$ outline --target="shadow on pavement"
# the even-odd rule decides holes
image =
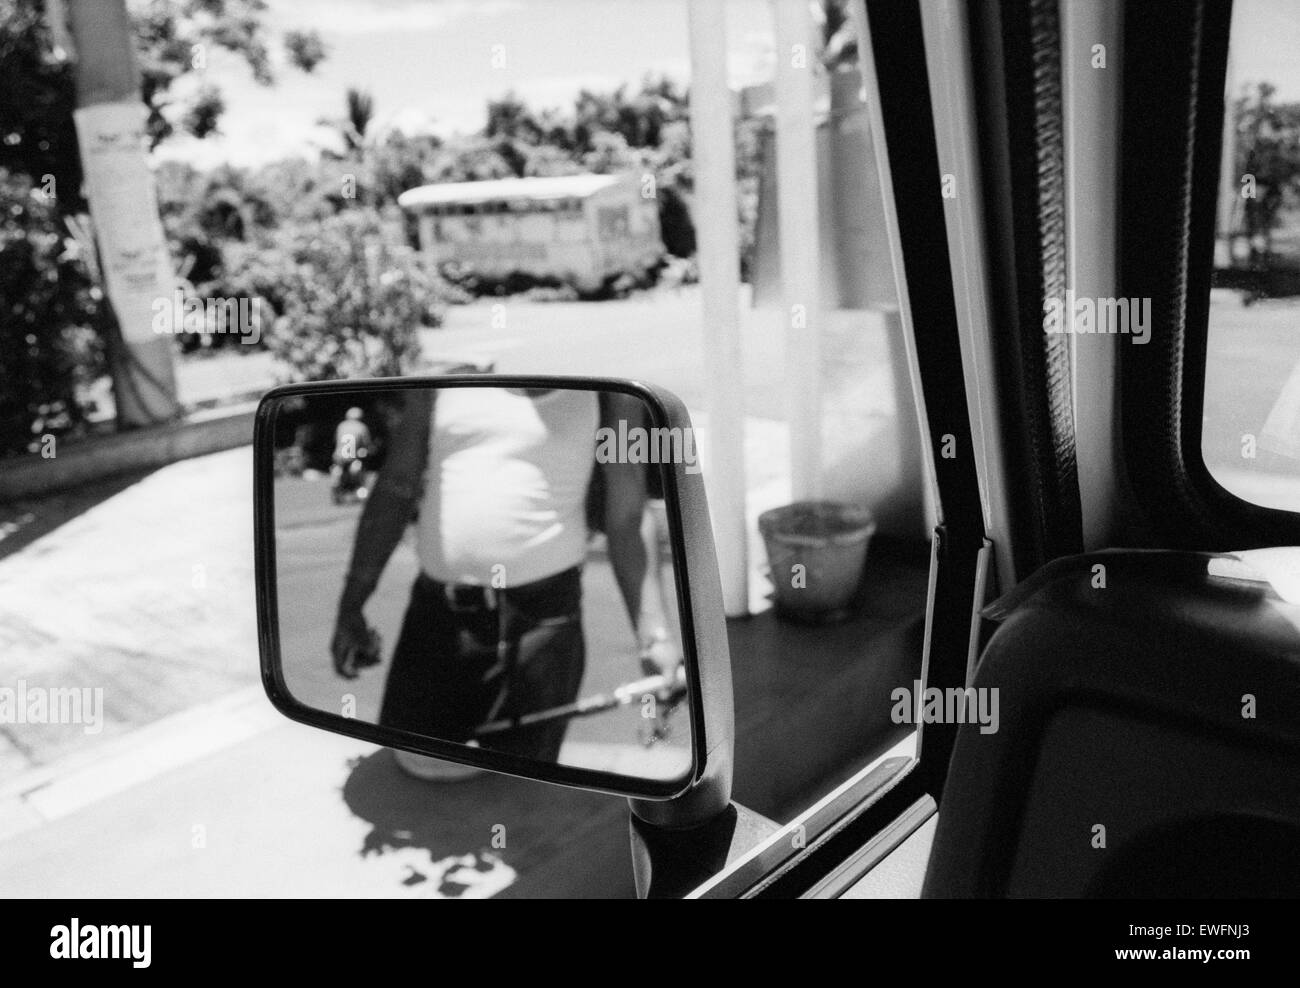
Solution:
[[[456,782],[431,782],[413,778],[402,772],[388,748],[354,760],[342,794],[348,809],[371,827],[358,850],[359,856],[384,855],[414,849],[422,852],[408,863],[403,885],[412,886],[431,882],[440,896],[503,895],[507,897],[631,897],[634,893],[629,846],[627,805],[623,800],[486,773]]]
[[[920,673],[929,557],[919,550],[896,551],[885,540],[871,556],[853,617],[840,624],[812,628],[779,621],[771,612],[729,622],[736,707],[735,800],[778,822],[786,821],[910,732],[890,719],[892,688],[910,685]],[[635,892],[630,851],[629,812],[626,800],[488,774],[453,782],[422,781],[406,775],[386,748],[354,761],[342,793],[347,806],[369,826],[358,855],[398,855],[406,871],[404,885],[430,884],[443,896],[496,895],[504,897],[633,897]]]

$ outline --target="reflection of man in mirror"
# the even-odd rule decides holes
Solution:
[[[640,464],[594,462],[597,429],[645,417],[639,398],[586,391],[455,387],[408,391],[404,416],[392,435],[387,458],[360,520],[331,648],[338,673],[354,678],[369,633],[361,611],[413,515],[419,569],[389,669],[379,723],[452,741],[470,741],[479,725],[565,705],[577,698],[585,667],[581,604],[581,573],[586,554],[592,487],[600,488],[597,526],[605,532],[611,564],[642,656],[663,641],[665,622],[650,594],[642,594],[648,566],[641,529],[646,503],[646,471]],[[482,743],[535,759],[557,760],[567,721],[560,719],[493,735]]]

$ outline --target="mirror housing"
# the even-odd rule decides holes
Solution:
[[[720,584],[704,482],[698,466],[675,458],[661,467],[686,672],[686,700],[690,717],[692,758],[690,772],[684,780],[663,781],[622,776],[591,769],[532,761],[511,753],[424,737],[318,710],[297,701],[286,685],[281,656],[276,554],[275,479],[275,419],[285,401],[316,397],[373,396],[417,389],[481,388],[611,392],[638,398],[648,411],[651,427],[692,432],[688,411],[678,397],[663,389],[625,379],[459,374],[440,376],[290,384],[270,390],[260,401],[254,425],[254,510],[255,570],[259,648],[263,686],[273,705],[290,719],[332,732],[481,769],[570,787],[627,796],[633,813],[649,826],[672,829],[695,828],[725,812],[730,802],[734,737],[734,721],[729,651]]]

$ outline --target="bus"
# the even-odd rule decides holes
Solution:
[[[440,268],[449,264],[493,281],[520,275],[569,283],[582,293],[595,293],[622,275],[638,275],[655,266],[664,254],[655,196],[643,196],[643,185],[638,175],[582,175],[523,178],[426,185],[408,190],[399,197],[399,205],[417,218],[420,249]]]

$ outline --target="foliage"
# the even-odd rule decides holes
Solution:
[[[104,371],[104,355],[99,339],[90,328],[97,322],[102,297],[85,273],[76,240],[68,235],[54,206],[25,175],[11,175],[0,168],[0,379],[0,454],[34,450],[43,434],[62,435],[77,428],[84,420],[86,412],[77,393]]]
[[[270,246],[240,256],[229,278],[249,292],[274,294],[271,306],[278,316],[271,331],[263,334],[270,349],[288,368],[290,380],[323,380],[352,377],[395,376],[411,371],[419,354],[418,329],[436,326],[441,322],[441,286],[411,248],[373,212],[356,210],[330,217],[314,228],[290,227],[278,234]]]
[[[182,77],[198,71],[213,50],[224,50],[242,57],[257,81],[268,85],[274,81],[262,23],[266,0],[155,0],[145,6],[132,5],[136,54],[141,76],[141,98],[147,110],[148,129],[153,147],[175,134],[177,122],[183,131],[200,138],[216,132],[224,106],[219,90],[206,80],[186,103],[179,103],[171,90]],[[55,175],[64,212],[85,211],[79,196],[81,177],[72,113],[75,105],[74,79],[66,52],[57,51],[45,20],[43,0],[7,0],[0,8],[0,90],[6,97],[0,104],[0,166],[11,173],[31,175],[38,183],[45,174]],[[323,56],[324,47],[313,33],[297,31],[285,36],[291,63],[304,71],[311,71]]]
[[[103,345],[95,331],[106,322],[102,293],[87,264],[80,261],[67,228],[87,211],[73,113],[76,95],[69,53],[57,48],[46,21],[44,0],[5,0],[0,5],[0,225],[0,401],[0,451],[24,450],[33,435],[74,429],[86,416],[78,396],[104,369]],[[225,106],[219,90],[205,81],[185,103],[174,97],[173,84],[202,67],[211,51],[220,49],[240,56],[260,83],[273,82],[263,23],[265,0],[156,0],[130,8],[149,135],[154,147],[180,129],[200,139],[216,132]],[[191,172],[168,175],[177,185],[162,213],[174,249],[201,279],[219,274],[223,240],[244,237],[249,220],[266,220],[266,211],[247,195],[234,171],[203,180]],[[324,57],[324,47],[312,32],[297,31],[284,37],[291,63],[308,72]],[[207,189],[201,198],[189,198],[196,189]]]
[[[653,177],[659,206],[661,234],[668,254],[687,258],[695,253],[696,237],[688,206],[693,189],[688,92],[666,76],[647,76],[636,89],[623,85],[609,92],[581,89],[569,111],[532,108],[514,91],[488,103],[484,129],[479,136],[444,149],[444,168],[433,174],[426,173],[426,181],[461,181],[500,177],[632,172]],[[744,184],[752,173],[752,193],[756,199],[758,143],[739,141],[738,176]],[[742,241],[750,243],[757,209],[741,207]]]
[[[323,152],[327,157],[337,159],[360,158],[366,150],[370,128],[374,118],[374,98],[366,91],[351,87],[345,91],[345,114],[337,119],[324,119],[318,122],[337,131],[342,141],[342,151],[327,149]]]
[[[0,7],[0,94],[0,168],[11,175],[29,177],[35,185],[43,183],[46,175],[53,176],[64,210],[84,210],[84,201],[80,199],[81,172],[72,113],[75,101],[74,82],[70,64],[56,53],[42,15],[42,4],[34,0],[9,0]]]
[[[1300,103],[1274,103],[1275,86],[1261,82],[1253,92],[1245,92],[1233,102],[1232,108],[1236,138],[1236,175],[1253,176],[1256,195],[1242,199],[1242,222],[1237,232],[1268,242],[1270,232],[1277,226],[1280,212],[1288,202],[1294,204],[1300,189]],[[1235,191],[1240,197],[1241,185]]]
[[[292,64],[309,73],[322,61],[327,57],[327,49],[319,35],[313,31],[292,29],[285,32],[283,39],[285,49]]]
[[[133,11],[136,52],[142,79],[142,98],[149,112],[148,128],[155,146],[176,132],[167,112],[173,105],[172,87],[183,76],[202,69],[213,50],[223,50],[241,57],[257,82],[267,86],[274,82],[263,22],[267,9],[266,0],[155,0]],[[184,131],[201,138],[215,131],[223,108],[219,90],[206,82],[180,114]],[[284,35],[285,50],[293,66],[310,73],[324,56],[324,46],[318,36],[309,31],[295,30]]]

